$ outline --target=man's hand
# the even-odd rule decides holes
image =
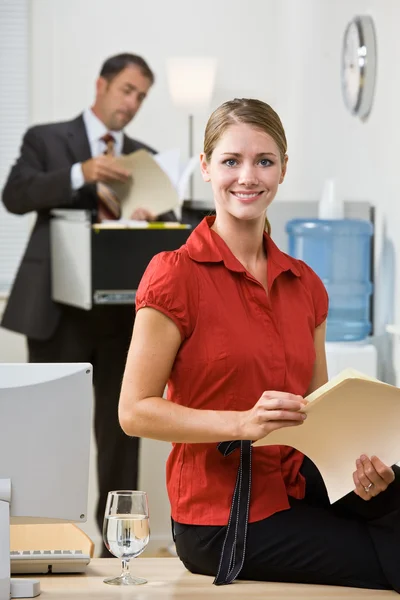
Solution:
[[[104,182],[119,181],[124,183],[127,182],[131,175],[129,171],[119,166],[116,161],[115,157],[107,155],[101,155],[90,159],[82,163],[82,170],[85,181],[85,183]]]
[[[146,209],[144,208],[136,208],[133,212],[130,218],[133,220],[135,220],[154,221],[156,219],[156,215],[155,215]]]

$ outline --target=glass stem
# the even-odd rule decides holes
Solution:
[[[121,577],[128,577],[130,573],[129,568],[129,563],[130,559],[124,558],[122,558],[122,568]]]

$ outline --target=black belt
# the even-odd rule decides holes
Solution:
[[[218,450],[225,456],[229,455],[238,448],[240,448],[240,460],[227,528],[222,550],[218,571],[213,583],[216,585],[223,585],[231,583],[237,578],[243,566],[245,555],[251,488],[251,462],[252,442],[248,440],[240,440],[242,441],[221,442],[218,446]]]

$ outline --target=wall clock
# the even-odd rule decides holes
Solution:
[[[371,112],[375,89],[377,56],[376,47],[376,35],[373,21],[371,16],[355,16],[348,24],[343,37],[341,72],[343,98],[346,106],[351,113],[364,121]]]

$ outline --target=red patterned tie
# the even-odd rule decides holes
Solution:
[[[98,207],[98,221],[106,220],[115,220],[121,218],[121,205],[116,195],[111,188],[100,182],[97,185]],[[113,156],[115,148],[115,139],[111,134],[107,133],[101,139],[106,144],[107,148],[104,154]]]

